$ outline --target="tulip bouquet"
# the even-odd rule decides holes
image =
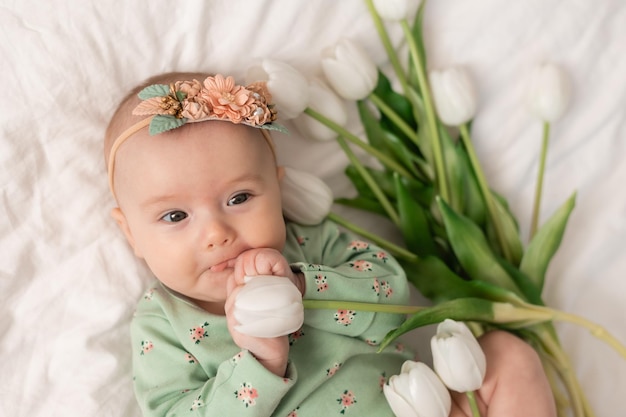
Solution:
[[[388,75],[378,69],[358,45],[346,39],[322,55],[322,66],[329,86],[318,80],[308,83],[308,94],[301,95],[300,101],[286,97],[285,107],[305,109],[294,121],[297,128],[307,135],[323,139],[336,139],[350,161],[346,171],[358,194],[355,198],[339,199],[339,203],[386,217],[398,228],[404,239],[403,245],[394,244],[333,213],[328,216],[336,222],[385,248],[403,264],[409,279],[434,305],[426,307],[415,307],[343,303],[304,302],[306,308],[343,308],[412,313],[402,326],[390,333],[382,343],[383,347],[399,336],[418,327],[451,319],[468,322],[476,334],[493,328],[506,329],[529,342],[538,352],[551,379],[561,414],[570,407],[576,417],[593,415],[559,341],[553,321],[567,321],[586,327],[626,358],[626,348],[600,327],[581,318],[547,307],[541,297],[547,269],[560,243],[575,201],[574,194],[540,227],[538,216],[550,126],[560,117],[567,105],[567,82],[562,71],[550,64],[538,67],[530,97],[532,109],[544,122],[544,135],[529,244],[523,245],[516,219],[504,198],[490,189],[473,146],[469,124],[476,111],[476,97],[468,73],[461,67],[428,72],[422,34],[423,2],[419,7],[414,23],[409,24],[406,1],[366,1],[394,72]],[[401,25],[409,49],[408,65],[402,65],[386,31],[385,24]],[[345,100],[355,101],[367,140],[358,137],[344,127],[346,120]],[[366,165],[354,153],[352,146],[360,147],[377,161],[374,167]],[[272,63],[257,69],[273,91]],[[290,76],[286,80],[301,87],[302,81]],[[275,95],[276,104],[280,107],[282,98]],[[277,72],[286,70],[273,64]]]

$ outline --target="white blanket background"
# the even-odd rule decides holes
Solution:
[[[362,0],[225,0],[176,2],[153,0],[147,2],[59,0],[53,2],[0,0],[0,202],[0,416],[140,416],[132,391],[128,325],[136,301],[151,278],[145,267],[134,259],[108,213],[114,205],[108,190],[102,155],[102,134],[113,109],[128,89],[155,73],[176,70],[224,72],[240,78],[256,58],[283,59],[311,77],[320,75],[319,52],[345,36],[363,43],[380,64],[386,60]],[[431,0],[426,9],[425,32],[430,69],[464,64],[473,74],[480,97],[479,113],[472,128],[476,146],[492,186],[508,198],[527,237],[542,126],[527,113],[523,100],[526,77],[534,65],[548,60],[560,64],[572,75],[573,97],[568,113],[552,130],[542,212],[544,220],[575,190],[579,196],[561,248],[550,269],[544,296],[550,306],[584,316],[608,328],[622,343],[626,343],[626,255],[626,163],[625,123],[626,119],[626,4],[621,0]],[[626,361],[583,329],[570,325],[558,325],[559,333],[597,416],[622,416],[626,379]],[[333,142],[319,143],[303,139],[293,127],[291,135],[277,137],[280,161],[320,175],[340,197],[352,192],[342,173],[346,160]],[[427,353],[427,339],[419,333],[414,339],[419,351]],[[379,223],[358,215],[378,232],[388,232]]]

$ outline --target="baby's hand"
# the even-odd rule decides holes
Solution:
[[[285,376],[288,361],[289,343],[287,335],[269,338],[257,337],[242,333],[236,330],[239,324],[235,317],[235,303],[237,295],[244,285],[238,285],[229,293],[225,305],[225,312],[228,329],[236,345],[243,349],[247,350],[268,370],[278,376],[283,377]]]
[[[244,277],[249,276],[266,275],[270,275],[289,278],[300,291],[303,295],[305,290],[304,278],[302,274],[293,272],[289,264],[280,252],[274,249],[264,248],[254,249],[246,251],[239,255],[235,262],[234,271],[235,285],[239,286],[244,284]]]

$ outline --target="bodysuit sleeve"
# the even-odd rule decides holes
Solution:
[[[131,326],[133,361],[133,378],[136,395],[144,416],[212,416],[243,415],[257,417],[269,417],[296,380],[295,370],[290,364],[286,377],[279,377],[266,370],[249,352],[240,350],[221,330],[219,320],[178,311],[153,292],[152,299],[144,304],[136,313]]]
[[[405,274],[398,262],[382,249],[350,234],[340,231],[334,223],[328,221],[317,226],[309,227],[288,224],[288,249],[284,253],[294,269],[304,273],[306,284],[305,299],[316,300],[333,300],[388,304],[407,304],[409,300],[409,289]],[[333,310],[306,310],[305,315],[305,323],[313,327],[330,332],[361,338],[369,343],[378,344],[388,331],[400,325],[404,318],[403,314],[375,313],[346,308]]]

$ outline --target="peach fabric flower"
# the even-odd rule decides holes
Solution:
[[[214,114],[219,118],[228,119],[234,123],[239,123],[249,116],[254,110],[252,106],[254,102],[251,92],[242,86],[236,85],[233,77],[229,76],[225,78],[218,73],[215,77],[208,77],[204,82],[205,89],[200,92],[200,96],[210,105]]]

